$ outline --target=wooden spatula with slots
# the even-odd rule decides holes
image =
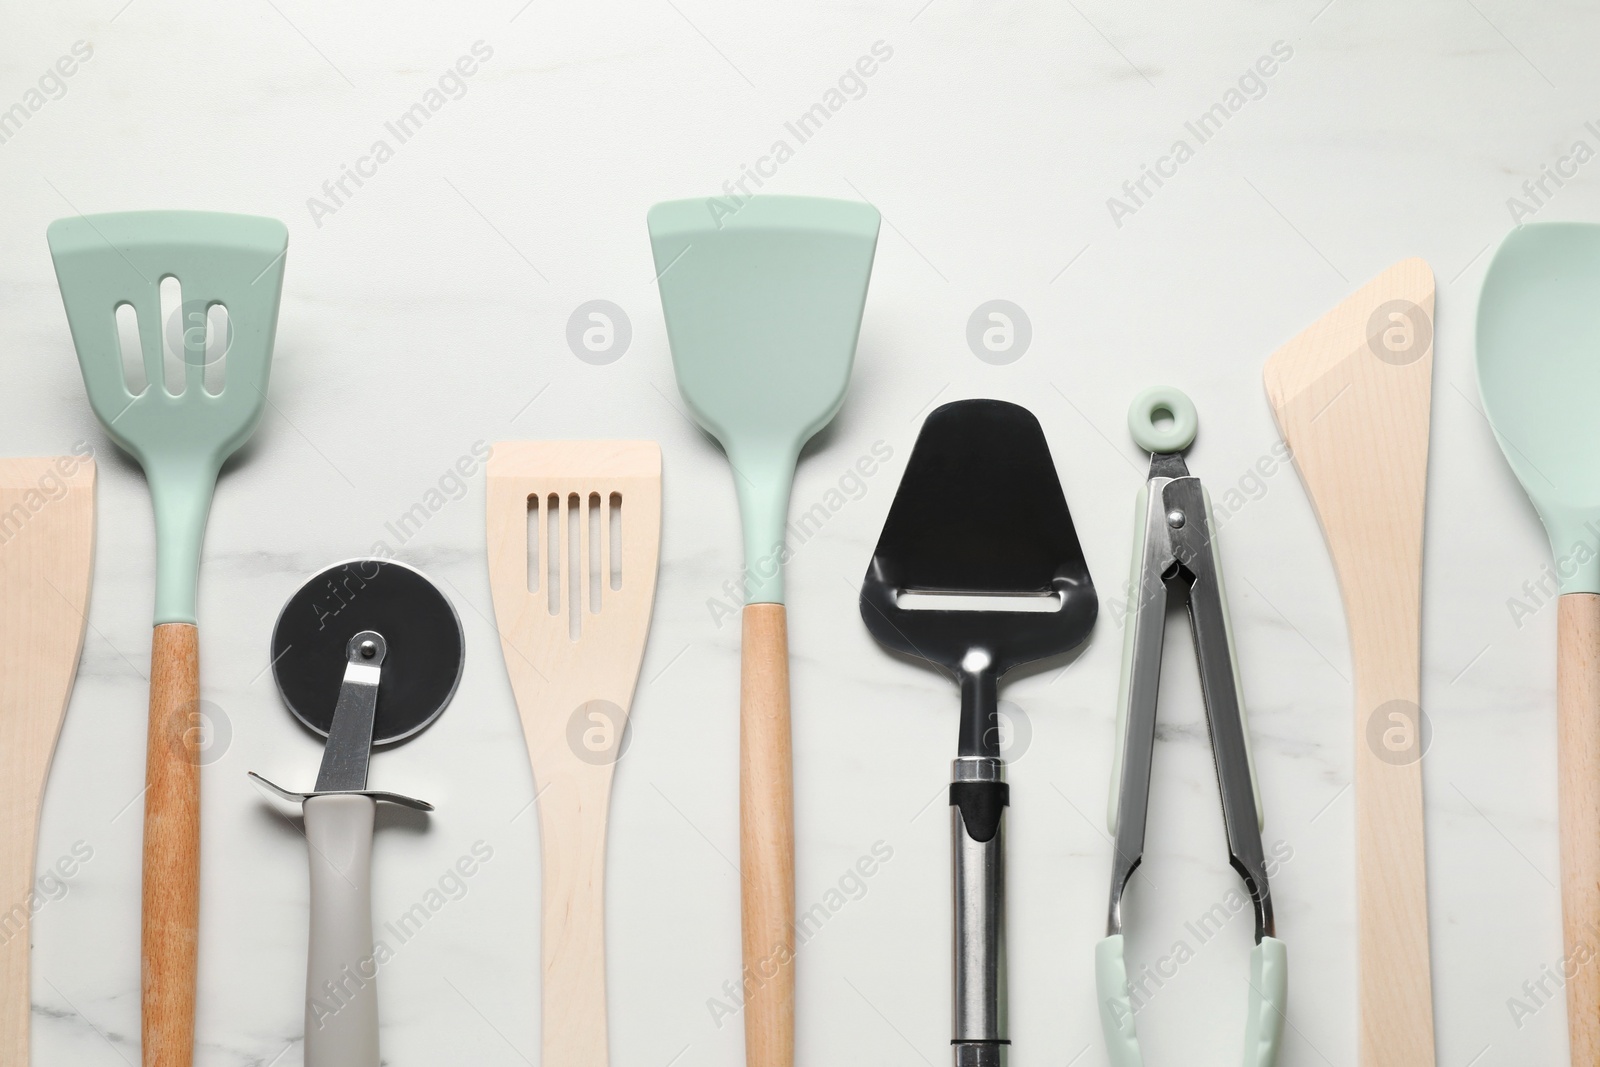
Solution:
[[[1365,1067],[1433,1067],[1435,1062],[1431,995],[1421,758],[1424,736],[1419,705],[1421,567],[1431,392],[1434,279],[1428,264],[1413,257],[1389,268],[1270,357],[1263,371],[1269,399],[1323,529],[1344,600],[1354,670],[1356,851],[1360,1037],[1358,1062]]]
[[[94,542],[95,463],[85,455],[0,460],[0,899],[7,910],[0,923],[0,1064],[28,1065],[30,1005],[29,922],[34,905],[36,837],[45,782],[84,641]]]
[[[661,523],[661,457],[655,442],[498,442],[487,465],[487,534],[491,586],[503,653],[524,729],[537,795],[543,861],[542,1022],[544,1067],[603,1067],[608,1062],[604,958],[604,849],[610,788],[644,651],[655,591]]]

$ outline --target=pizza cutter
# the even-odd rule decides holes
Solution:
[[[442,713],[458,686],[464,663],[464,639],[458,616],[448,600],[422,573],[395,561],[364,558],[337,564],[312,577],[283,607],[270,642],[273,671],[283,701],[304,727],[327,740],[314,790],[294,793],[250,773],[284,800],[301,803],[310,855],[311,901],[304,1061],[307,1067],[379,1067],[376,975],[383,961],[373,949],[370,888],[371,858],[376,802],[385,801],[427,812],[433,805],[405,795],[366,788],[369,758],[373,747],[397,744],[420,733]]]

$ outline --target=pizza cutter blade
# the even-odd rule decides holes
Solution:
[[[427,811],[433,805],[401,794],[367,789],[368,764],[373,747],[398,743],[420,733],[442,713],[458,686],[464,663],[464,640],[458,616],[448,600],[420,572],[392,560],[360,559],[334,565],[313,577],[285,605],[274,629],[271,646],[273,672],[285,705],[307,729],[327,740],[314,790],[302,793],[288,791],[251,772],[252,777],[284,799],[301,803],[310,855],[311,903],[304,1061],[307,1067],[379,1067],[376,977],[378,966],[372,939],[370,877],[375,808],[380,799]]]

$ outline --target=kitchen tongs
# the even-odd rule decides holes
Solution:
[[[1274,1063],[1284,1021],[1286,958],[1284,944],[1276,939],[1261,833],[1262,818],[1208,497],[1199,479],[1189,473],[1182,455],[1196,437],[1197,417],[1192,401],[1176,389],[1157,387],[1141,393],[1130,409],[1129,426],[1136,443],[1152,454],[1149,475],[1136,507],[1134,568],[1130,588],[1109,822],[1115,843],[1106,938],[1097,945],[1097,977],[1102,1025],[1113,1067],[1142,1067],[1124,955],[1122,899],[1144,848],[1166,610],[1169,595],[1186,596],[1222,803],[1230,863],[1243,879],[1254,905],[1256,946],[1253,952],[1244,1067],[1269,1067]]]

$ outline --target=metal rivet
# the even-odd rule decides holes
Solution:
[[[359,652],[362,657],[366,659],[371,659],[376,655],[377,647],[376,643],[370,639],[362,642],[359,647]]]
[[[1169,526],[1175,529],[1182,528],[1186,521],[1185,513],[1179,509],[1173,509],[1167,513],[1166,518]]]

